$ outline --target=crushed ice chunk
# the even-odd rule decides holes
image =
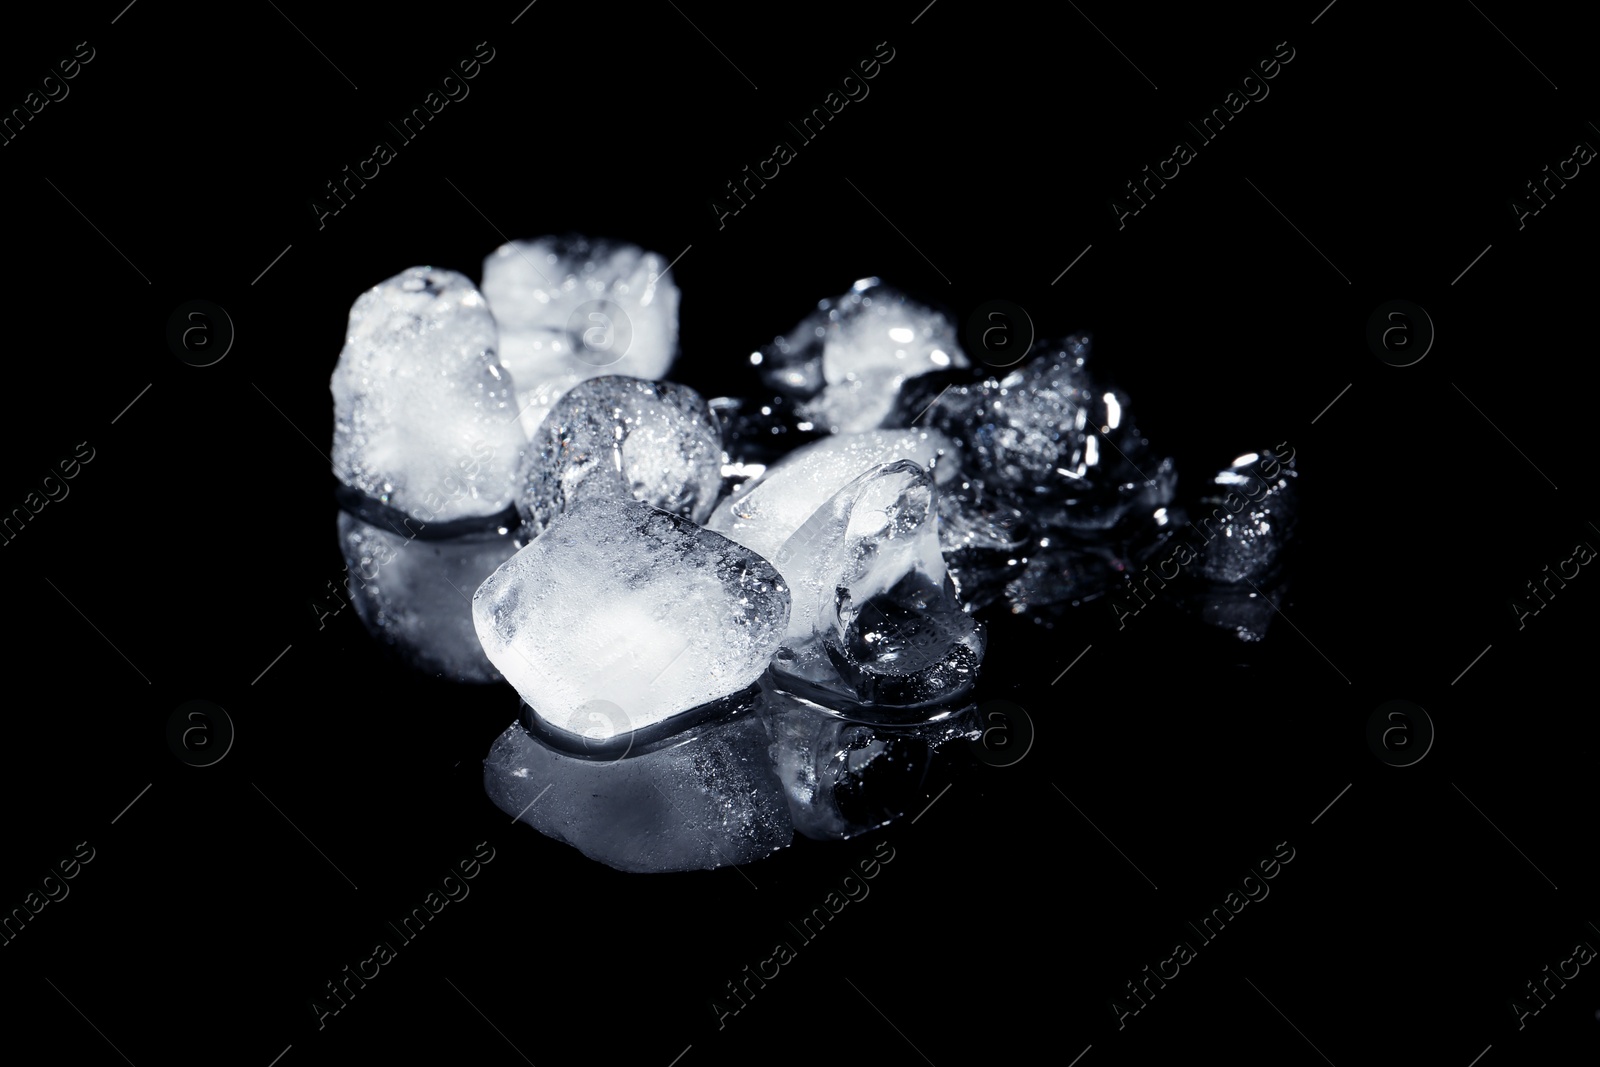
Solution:
[[[970,458],[973,473],[995,484],[1035,497],[1073,493],[1085,479],[1103,483],[1123,477],[1139,460],[1130,454],[1145,447],[1127,418],[1128,397],[1097,382],[1086,368],[1090,341],[1080,333],[1054,345],[1041,345],[1037,354],[1002,377],[990,377],[978,383],[952,386],[927,408],[927,422],[956,439]],[[923,399],[909,393],[898,414],[908,419],[914,414],[909,408]]]
[[[821,638],[827,655],[856,700],[869,705],[915,708],[948,702],[967,693],[975,683],[986,645],[985,627],[963,611],[949,578],[937,583],[922,569],[909,571],[889,589],[865,599],[841,591]]]
[[[1205,539],[1198,570],[1202,576],[1216,582],[1242,582],[1269,574],[1295,520],[1295,481],[1299,475],[1291,460],[1284,464],[1272,451],[1259,453],[1246,453],[1217,474],[1204,492],[1195,511],[1195,527]]]

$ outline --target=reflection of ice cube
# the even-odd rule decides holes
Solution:
[[[1189,525],[1188,547],[1199,558],[1190,568],[1194,575],[1186,583],[1179,603],[1208,623],[1233,632],[1242,641],[1262,640],[1288,590],[1288,578],[1281,557],[1297,519],[1298,475],[1291,455],[1286,461],[1268,449],[1239,456],[1204,487]]]
[[[1013,613],[1017,614],[1095,599],[1115,589],[1127,580],[1124,576],[1137,570],[1153,547],[1139,546],[1141,554],[1119,552],[1119,546],[1109,543],[1093,543],[1059,535],[1041,539],[1052,542],[1048,547],[1030,549],[1025,566],[1006,583],[1005,594]],[[1159,535],[1153,539],[1154,546],[1163,543]]]
[[[1257,642],[1263,640],[1288,591],[1289,583],[1282,579],[1259,583],[1260,592],[1243,583],[1211,585],[1195,596],[1182,601],[1184,605],[1208,624],[1230,632],[1242,642]]]
[[[630,499],[586,498],[556,518],[546,530],[484,581],[473,598],[476,631],[490,660],[548,725],[582,735],[592,726],[584,711],[592,701],[605,700],[623,709],[632,730],[644,728],[749,686],[764,671],[787,625],[790,595],[773,565],[744,548],[681,517]]]
[[[421,670],[460,682],[495,682],[502,677],[485,655],[473,625],[471,595],[480,583],[517,550],[508,534],[487,533],[441,540],[422,540],[385,530],[341,511],[338,517],[339,540],[349,572],[348,586],[357,612],[370,632],[398,650],[402,657]]]
[[[590,858],[627,872],[658,872],[703,869],[758,860],[791,843],[794,826],[768,755],[769,735],[761,717],[750,709],[748,696],[740,709],[613,758],[610,754],[595,755],[531,733],[518,721],[495,741],[484,764],[487,795],[500,809],[554,838],[572,845]]]
[[[814,704],[764,685],[762,710],[773,738],[772,756],[796,830],[819,841],[845,839],[885,825],[925,800],[925,783],[939,748],[951,739],[980,737],[972,706],[934,723],[893,726],[848,721]]]
[[[344,485],[429,522],[495,514],[511,503],[515,468],[526,442],[515,419],[511,380],[496,356],[496,326],[483,297],[467,278],[455,272],[416,266],[359,295],[350,312],[345,344],[330,382],[335,408],[333,471]]]
[[[582,496],[634,499],[704,522],[715,503],[721,484],[721,442],[718,427],[705,401],[693,389],[674,383],[609,375],[580,381],[556,402],[535,435],[519,469],[517,508],[534,535]]]
[[[843,297],[821,300],[816,311],[753,358],[767,386],[800,400],[806,415],[831,432],[859,432],[879,427],[895,407],[896,395],[907,380],[931,372],[969,366],[952,325],[941,313],[920,304],[873,278],[860,279]]]
[[[583,378],[615,373],[656,380],[666,374],[677,349],[679,292],[667,271],[666,259],[633,245],[578,237],[546,237],[503,244],[485,259],[482,288],[500,328],[502,360],[518,382],[532,384],[571,375]]]

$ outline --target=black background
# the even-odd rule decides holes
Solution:
[[[9,345],[0,508],[17,507],[83,441],[95,458],[0,551],[11,633],[0,801],[6,832],[0,908],[11,910],[81,841],[96,858],[0,952],[7,1042],[74,1062],[335,1063],[448,1053],[473,1062],[741,1062],[754,1055],[943,1063],[1035,1057],[1094,1065],[1219,1055],[1286,1064],[1554,1062],[1600,1040],[1600,980],[1588,966],[1520,1029],[1510,1002],[1583,939],[1596,945],[1591,618],[1600,583],[1586,568],[1520,630],[1510,601],[1582,541],[1600,545],[1588,443],[1596,183],[1586,167],[1519,230],[1511,199],[1582,140],[1600,144],[1589,43],[1569,12],[1453,3],[1415,14],[1360,0],[1227,9],[910,3],[877,7],[533,4],[332,10],[288,2],[205,6],[114,2],[29,13],[0,42],[6,110],[86,39],[95,57],[0,153]],[[1131,394],[1138,423],[1190,481],[1260,446],[1293,445],[1306,499],[1292,595],[1265,643],[1246,647],[1157,607],[1119,627],[1104,602],[1069,613],[1053,628],[997,617],[979,696],[1023,705],[1037,733],[1026,759],[1005,769],[964,762],[926,813],[854,842],[796,845],[748,868],[654,877],[618,874],[509,820],[483,797],[480,760],[516,711],[512,690],[451,687],[388,662],[349,609],[320,622],[314,605],[340,575],[328,461],[331,375],[351,300],[372,284],[420,262],[481,276],[481,259],[504,239],[570,231],[625,238],[678,260],[683,355],[675,376],[711,395],[753,388],[745,354],[869,273],[965,316],[989,298],[1021,304],[1042,336],[1092,329],[1098,366]],[[483,840],[496,857],[426,932],[320,1029],[310,1003]],[[1295,850],[1270,889],[1121,1029],[1111,1003],[1282,841]],[[1221,135],[1120,229],[1110,203],[1284,41],[1294,57]],[[814,942],[721,1028],[712,1005],[882,840],[896,857]],[[310,203],[485,40],[495,57],[415,140],[321,227]],[[1392,298],[1426,307],[1438,336],[1420,364],[1390,367],[1365,342],[1368,314]],[[191,698],[222,705],[238,735],[214,767],[187,767],[167,748],[167,717]],[[1366,744],[1367,718],[1391,698],[1424,706],[1437,738],[1415,766],[1387,767]],[[168,316],[193,298],[224,306],[237,332],[225,360],[193,368],[165,343]],[[882,42],[894,57],[811,145],[789,130]],[[798,156],[720,227],[711,200],[783,139]]]

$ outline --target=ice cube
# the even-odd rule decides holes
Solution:
[[[611,375],[581,381],[557,401],[530,444],[519,471],[518,511],[534,535],[546,528],[555,517],[583,496],[630,497],[703,523],[710,514],[721,488],[721,441],[718,426],[703,398],[684,385]]]
[[[496,356],[496,326],[482,294],[460,273],[417,266],[381,283],[357,297],[350,311],[346,339],[330,382],[335,408],[333,468],[341,483],[427,522],[495,515],[513,500],[517,461],[526,443],[516,419],[510,378]]]
[[[739,545],[684,518],[636,501],[597,496],[579,500],[487,579],[473,596],[473,622],[488,657],[545,723],[575,735],[589,736],[591,703],[602,700],[622,709],[627,719],[612,732],[639,730],[750,686],[767,666],[787,627],[791,596],[773,565]]]
[[[1057,507],[1056,515],[1033,514],[1039,525],[1103,529],[1116,524],[1128,510],[1147,512],[1170,502],[1175,475],[1168,460],[1152,453],[1131,422],[1127,395],[1096,380],[1086,368],[1090,347],[1088,335],[1076,334],[1058,343],[1039,346],[1037,354],[1005,375],[969,384],[954,384],[927,402],[918,390],[907,394],[896,414],[901,422],[921,415],[921,422],[949,434],[962,450],[968,471],[992,490],[1012,494],[1031,508]]]
[[[337,520],[339,539],[349,573],[347,586],[359,616],[370,632],[396,649],[403,659],[422,670],[454,681],[478,683],[498,682],[503,678],[486,656],[473,625],[471,595],[479,584],[517,551],[509,530],[441,539],[416,538],[402,523],[389,530],[341,511]]]
[[[920,706],[964,691],[972,682],[983,651],[982,631],[962,609],[947,574],[938,538],[934,483],[928,471],[914,460],[898,460],[863,472],[827,501],[774,553],[772,560],[791,587],[792,604],[788,630],[773,663],[773,670],[857,702]]]
[[[485,259],[482,288],[500,326],[502,358],[518,382],[532,384],[572,376],[582,378],[614,373],[655,380],[667,373],[677,349],[679,294],[662,256],[631,244],[571,236],[507,242]]]
[[[707,525],[769,559],[821,506],[853,480],[873,467],[907,458],[933,472],[935,483],[944,483],[956,474],[953,462],[941,462],[941,457],[955,453],[952,441],[937,431],[906,429],[831,435],[796,450],[766,470],[761,477],[717,506]]]
[[[769,387],[804,401],[803,411],[810,419],[831,432],[859,432],[879,427],[895,407],[896,395],[907,380],[930,372],[969,366],[953,326],[943,314],[914,301],[875,278],[863,278],[840,298],[820,300],[817,310],[752,358]]]
[[[1269,449],[1238,456],[1229,467],[1217,473],[1205,490],[1195,511],[1196,528],[1205,539],[1198,572],[1211,581],[1230,583],[1262,578],[1270,573],[1291,530],[1295,517],[1297,471],[1291,458],[1286,464]]]
[[[833,609],[837,597],[846,592],[860,601],[886,591],[908,572],[921,569],[937,584],[946,573],[932,513],[934,492],[930,475],[914,461],[899,460],[869,469],[832,496],[770,558],[790,586],[791,609],[785,643],[792,646],[811,640],[816,624]]]
[[[620,754],[608,749],[594,751],[538,729],[539,719],[515,723],[495,741],[484,764],[488,797],[502,810],[551,837],[574,846],[586,856],[625,872],[660,872],[705,869],[760,860],[793,840],[793,823],[769,755],[769,735],[761,717],[752,710],[754,692],[712,718]],[[598,719],[617,718],[620,710],[599,704]]]

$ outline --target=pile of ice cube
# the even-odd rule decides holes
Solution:
[[[499,807],[600,861],[630,871],[684,870],[747,862],[789,844],[795,828],[812,837],[840,838],[885,824],[915,795],[939,746],[975,734],[970,697],[985,651],[985,626],[974,613],[997,600],[1028,614],[1104,595],[1169,538],[1176,473],[1133,428],[1126,398],[1089,375],[1087,336],[1073,335],[998,378],[974,369],[946,316],[866,278],[750,357],[770,392],[760,399],[702,396],[666,378],[678,353],[678,291],[663,257],[630,245],[572,237],[507,243],[486,258],[481,289],[457,272],[416,266],[358,296],[333,378],[339,533],[360,618],[411,665],[458,682],[510,682],[523,710],[486,759],[486,789]],[[1238,528],[1201,569],[1232,596],[1282,537],[1282,522]],[[1285,474],[1276,499],[1282,515],[1292,483]]]

